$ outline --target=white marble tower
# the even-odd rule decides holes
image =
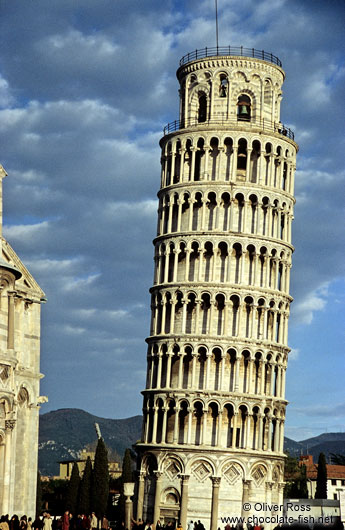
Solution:
[[[157,235],[154,241],[155,251],[154,285],[151,289],[152,320],[148,346],[147,383],[144,392],[142,440],[136,445],[140,462],[137,496],[137,517],[153,521],[175,519],[180,521],[185,530],[187,521],[201,519],[207,530],[217,530],[221,516],[244,516],[243,502],[282,503],[284,458],[285,378],[289,349],[287,344],[289,308],[292,299],[289,293],[292,247],[291,236],[294,202],[294,176],[297,147],[292,131],[280,122],[280,106],[285,75],[278,58],[269,53],[252,49],[227,47],[223,48],[197,50],[181,59],[177,74],[180,85],[180,119],[168,125],[161,140],[162,166]]]
[[[35,518],[38,446],[38,416],[40,404],[47,400],[39,395],[40,369],[40,311],[44,293],[8,243],[2,236],[2,180],[7,174],[0,165],[0,335],[0,514],[25,514]]]

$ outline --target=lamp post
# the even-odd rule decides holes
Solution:
[[[132,516],[133,504],[131,498],[134,494],[134,490],[135,484],[134,482],[125,482],[124,485],[125,505],[125,526],[126,524],[125,530],[130,530],[131,528],[131,520]]]

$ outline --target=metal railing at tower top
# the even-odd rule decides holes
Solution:
[[[242,46],[238,47],[232,46],[228,46],[222,47],[216,46],[218,47],[206,47],[201,49],[197,49],[189,53],[182,57],[179,63],[180,67],[192,61],[208,57],[227,56],[237,56],[250,57],[263,60],[275,64],[280,67],[282,67],[282,64],[278,57],[274,56],[272,53],[266,52],[263,50],[259,50],[252,48],[246,48]]]
[[[258,128],[266,132],[274,132],[282,135],[294,141],[294,133],[292,130],[281,123],[276,123],[266,119],[256,119],[251,121],[247,121],[235,119],[227,119],[217,118],[199,122],[197,118],[189,118],[185,120],[176,120],[167,124],[162,131],[164,136],[173,132],[191,127],[197,127],[201,129],[205,128],[205,126],[219,126],[233,128],[239,127]]]

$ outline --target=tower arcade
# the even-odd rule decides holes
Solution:
[[[177,74],[180,85],[180,115],[178,120],[166,126],[160,144],[162,150],[157,233],[154,243],[154,281],[151,290],[151,327],[148,339],[146,388],[144,392],[142,440],[136,445],[140,462],[137,498],[137,517],[152,521],[178,519],[185,530],[187,521],[200,519],[210,530],[218,529],[218,517],[249,515],[243,512],[243,503],[252,501],[281,504],[283,491],[285,396],[285,376],[289,349],[287,344],[289,308],[292,299],[289,293],[292,246],[291,235],[294,201],[294,176],[297,147],[292,131],[280,122],[280,109],[284,72],[277,57],[256,49],[224,48],[197,50],[181,59]]]

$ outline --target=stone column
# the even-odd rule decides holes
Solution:
[[[266,504],[267,502],[268,506],[271,506],[272,498],[272,487],[273,489],[274,482],[268,481],[266,483]]]
[[[217,446],[219,447],[221,446],[222,432],[222,411],[220,410],[218,411],[217,430]]]
[[[247,148],[247,159],[246,170],[246,174],[245,178],[246,182],[250,182],[250,178],[251,162],[251,158],[252,148]]]
[[[188,491],[189,475],[180,475],[181,479],[181,497],[180,518],[180,523],[183,529],[185,530],[187,527],[187,520],[188,498]]]
[[[173,408],[175,412],[174,425],[173,440],[173,444],[174,442],[176,444],[178,440],[178,426],[179,414],[179,410],[177,406]]]
[[[234,391],[237,392],[239,391],[239,380],[240,366],[240,362],[241,358],[240,357],[236,357],[235,377],[234,387]]]
[[[16,292],[14,291],[8,291],[8,327],[7,344],[7,348],[10,349],[14,349],[14,314],[15,312],[14,299]]]
[[[173,353],[171,351],[167,353],[167,366],[166,383],[166,387],[169,388],[170,388],[171,370],[171,365]]]
[[[161,383],[162,365],[162,356],[163,356],[162,352],[159,352],[158,355],[158,367],[157,380],[157,384],[156,388],[161,388]]]
[[[153,430],[152,435],[152,443],[156,444],[157,432],[158,414],[158,407],[154,406],[156,407],[153,408],[154,412]]]
[[[280,423],[279,441],[279,446],[278,451],[282,453],[284,449],[284,428],[285,420],[281,418]]]
[[[167,415],[168,409],[166,408],[164,408],[163,419],[162,434],[162,438],[161,443],[164,444],[166,443],[166,438],[167,420]]]
[[[190,150],[191,150],[192,155],[191,164],[191,181],[194,181],[195,163],[195,159],[197,148],[196,148],[192,146]]]
[[[176,300],[172,298],[170,302],[171,304],[170,324],[170,334],[174,334],[175,318],[175,308]]]
[[[231,181],[236,182],[237,164],[238,146],[233,146],[232,164],[231,173]]]
[[[12,512],[11,485],[11,479],[13,479],[11,471],[12,463],[12,432],[15,426],[15,420],[5,420],[5,456],[4,467],[3,490],[2,509],[3,513],[7,513],[11,514]]]
[[[210,369],[211,358],[211,354],[207,354],[206,363],[206,375],[205,388],[206,390],[209,389],[209,385]]]
[[[193,414],[192,408],[188,408],[188,423],[187,440],[187,444],[191,444],[192,426],[192,412]]]
[[[183,357],[184,357],[182,353],[180,353],[179,358],[179,363],[178,380],[178,388],[181,389],[182,387],[183,368]]]
[[[219,494],[219,490],[221,479],[221,477],[212,477],[212,500],[211,515],[211,519],[210,530],[217,530],[218,526],[218,514]]]
[[[193,390],[196,386],[195,381],[196,370],[197,354],[193,354],[192,363],[192,382],[191,387]]]
[[[161,494],[161,483],[162,473],[157,471],[154,472],[156,479],[155,497],[154,506],[154,510],[153,523],[156,524],[156,523],[160,518],[160,504],[161,498],[160,500]]]
[[[139,472],[138,483],[138,492],[137,509],[136,516],[137,520],[141,519],[142,521],[143,516],[143,512],[144,492],[145,485],[144,472],[142,471]]]
[[[274,394],[274,386],[275,366],[272,362],[270,365],[271,370],[270,375],[270,386],[269,395],[273,396]]]
[[[177,204],[178,202],[178,211],[177,228],[177,232],[180,232],[181,230],[182,211],[183,200],[179,199],[178,198]]]
[[[263,448],[263,414],[258,414],[258,439],[257,448],[258,450],[262,450]]]
[[[238,412],[234,412],[233,419],[233,428],[232,441],[231,445],[233,448],[236,447],[237,430],[237,426]]]
[[[246,517],[248,514],[249,513],[245,511],[243,507],[245,503],[248,503],[250,499],[250,487],[251,481],[249,480],[243,480],[243,487],[242,500],[241,517]]]
[[[202,434],[202,438],[201,445],[205,444],[206,443],[206,439],[207,421],[207,417],[208,411],[207,409],[203,409],[203,423]]]

